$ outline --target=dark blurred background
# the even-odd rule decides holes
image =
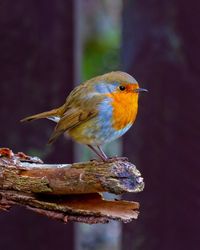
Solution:
[[[200,148],[199,144],[200,138],[200,59],[200,2],[193,0],[188,1],[174,0],[73,0],[24,0],[14,1],[0,1],[0,112],[1,116],[0,131],[0,147],[9,147],[15,152],[20,151],[41,157],[45,162],[72,162],[81,159],[88,159],[88,151],[73,146],[71,141],[60,138],[56,144],[50,147],[46,143],[54,125],[49,121],[40,121],[28,124],[20,124],[19,120],[25,116],[46,110],[61,104],[76,84],[93,76],[113,70],[123,70],[133,75],[141,85],[149,90],[148,95],[141,95],[138,118],[134,127],[120,140],[114,143],[114,152],[107,146],[111,154],[118,153],[128,157],[141,171],[146,183],[145,190],[137,195],[127,195],[126,198],[139,201],[141,206],[139,219],[127,225],[115,224],[94,226],[66,224],[53,221],[18,207],[8,213],[0,212],[0,249],[12,250],[17,249],[43,250],[64,249],[88,250],[92,249],[105,250],[111,249],[116,250],[200,250],[200,203],[198,195],[200,190],[200,162],[199,158]]]

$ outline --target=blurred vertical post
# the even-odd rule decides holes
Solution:
[[[64,102],[66,97],[73,88],[74,80],[75,64],[74,57],[75,31],[74,33],[76,19],[75,16],[74,0],[47,1],[23,0],[15,2],[9,0],[0,2],[0,28],[1,32],[0,45],[0,66],[1,70],[0,79],[1,91],[0,96],[0,112],[1,116],[0,131],[0,138],[1,146],[6,146],[11,148],[15,151],[23,151],[30,154],[40,156],[46,161],[53,163],[58,162],[73,162],[73,151],[72,142],[61,138],[55,145],[48,147],[46,143],[53,128],[54,124],[49,121],[43,120],[29,124],[20,124],[19,120],[28,115],[47,110],[60,105]],[[73,249],[73,228],[72,224],[65,225],[58,222],[54,222],[23,209],[16,208],[8,214],[4,213],[0,213],[0,222],[1,226],[0,231],[0,249],[43,249]]]
[[[123,14],[123,44],[122,49],[124,70],[134,75],[142,87],[149,89],[148,95],[140,97],[139,115],[135,126],[124,139],[124,155],[137,165],[145,177],[146,186],[143,193],[131,198],[141,202],[141,213],[139,218],[136,222],[123,226],[123,236],[122,249],[126,250],[133,249],[164,250],[171,249],[175,250],[194,249],[199,249],[200,245],[199,236],[200,207],[198,191],[199,187],[199,155],[200,149],[199,145],[200,131],[199,100],[200,66],[199,62],[200,54],[200,33],[198,27],[200,20],[200,2],[192,0],[188,2],[177,0],[153,1],[125,0]]]
[[[81,40],[82,58],[82,81],[87,80],[95,76],[114,70],[119,70],[120,59],[119,56],[121,36],[121,0],[112,1],[108,0],[103,1],[99,0],[94,1],[92,0],[84,1],[86,0],[78,0],[80,12],[79,17],[80,27],[79,40]],[[116,250],[120,250],[121,234],[121,225],[117,222],[112,222],[107,225],[94,225],[76,224],[75,228],[76,234],[76,250],[83,250],[98,249],[105,250],[109,249]],[[91,158],[95,158],[97,156],[91,155],[91,151],[82,145],[75,144],[76,146],[76,154],[77,160],[82,161],[87,160]],[[104,149],[108,155],[119,154],[121,153],[121,142],[118,140],[108,145]],[[110,194],[106,194],[109,199],[113,198]]]

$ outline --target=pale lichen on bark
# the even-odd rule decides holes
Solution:
[[[128,192],[138,192],[142,191],[144,187],[144,183],[140,173],[133,164],[124,159],[116,158],[106,162],[97,161],[95,160],[82,163],[66,164],[43,164],[39,158],[32,158],[22,153],[15,155],[7,149],[0,149],[0,193],[1,197],[0,204],[0,209],[7,209],[14,205],[23,205],[32,210],[52,218],[64,221],[76,221],[88,223],[98,223],[107,222],[111,219],[127,222],[137,218],[138,214],[139,203],[135,202],[115,200],[117,201],[108,201],[103,199],[99,192],[108,192],[116,194],[122,194]]]

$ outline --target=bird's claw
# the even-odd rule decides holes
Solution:
[[[111,157],[104,159],[92,159],[89,161],[94,162],[99,162],[97,163],[103,162],[108,163],[112,163],[116,161],[128,161],[128,158],[127,157],[123,157],[113,156],[115,157]]]
[[[128,161],[128,159],[129,158],[125,157],[113,156],[115,157],[111,157],[106,160],[106,162],[110,162],[121,161]]]

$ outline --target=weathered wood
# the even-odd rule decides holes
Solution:
[[[5,191],[0,190],[0,194],[1,198],[0,203],[0,209],[6,210],[15,205],[22,205],[36,212],[54,219],[60,220],[64,222],[74,221],[78,222],[82,222],[90,224],[103,223],[108,223],[110,219],[115,220],[126,222],[129,222],[133,219],[137,219],[138,213],[139,203],[135,202],[121,201],[108,201],[103,199],[101,195],[97,193],[95,194],[73,195],[67,195],[60,197],[56,196],[37,196],[36,194],[24,193],[15,191],[3,190]]]
[[[0,149],[0,210],[7,210],[14,205],[21,205],[36,212],[54,219],[60,220],[64,222],[71,221],[83,222],[91,224],[98,223],[107,223],[110,219],[128,222],[137,218],[138,214],[139,203],[135,202],[122,201],[118,200],[113,201],[104,200],[98,192],[108,192],[116,194],[120,194],[126,192],[138,192],[143,190],[144,186],[143,180],[139,172],[134,165],[128,162],[127,159],[120,158],[112,159],[107,162],[103,162],[94,160],[89,162],[69,164],[43,164],[41,160],[37,158],[32,158],[22,153],[14,154],[8,149]]]
[[[10,190],[19,190],[23,192],[42,193],[57,195],[91,193],[104,192],[108,192],[116,194],[121,194],[127,192],[138,192],[143,190],[144,184],[140,173],[133,164],[123,159],[112,160],[109,162],[96,161],[96,160],[87,162],[68,164],[49,164],[33,163],[21,162],[19,157],[14,159],[0,158],[0,188]]]

